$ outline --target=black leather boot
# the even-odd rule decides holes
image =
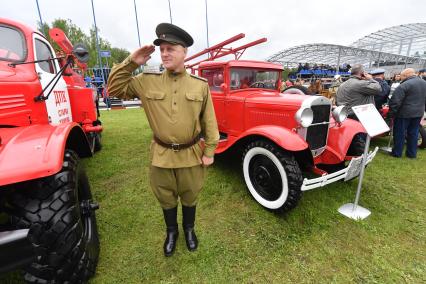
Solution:
[[[177,207],[170,209],[163,209],[164,219],[167,227],[166,236],[166,237],[163,248],[164,250],[164,254],[166,257],[170,256],[174,253],[178,237],[179,232],[178,234],[177,213]]]
[[[194,228],[195,218],[196,208],[195,206],[191,207],[187,207],[182,205],[183,219],[183,225],[185,238],[187,247],[189,251],[194,251],[197,249],[198,245],[198,240],[195,233]]]

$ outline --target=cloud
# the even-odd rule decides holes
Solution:
[[[424,22],[425,1],[403,0],[377,1],[341,1],[337,0],[321,1],[310,0],[296,1],[265,0],[261,1],[245,0],[207,0],[208,7],[209,37],[210,46],[242,32],[246,34],[246,38],[234,44],[237,46],[264,37],[268,38],[267,42],[247,50],[243,58],[249,59],[262,60],[279,51],[292,46],[310,43],[330,43],[347,45],[368,34],[387,27],[416,22]],[[97,24],[102,37],[106,39],[114,46],[124,48],[131,51],[138,47],[136,24],[133,0],[93,0],[95,8]],[[205,4],[205,0],[170,0],[173,23],[183,27],[194,37],[195,43],[188,54],[193,54],[207,47]],[[38,0],[44,21],[51,22],[57,18],[70,19],[87,33],[93,24],[91,1],[86,0],[63,1],[51,0]],[[136,0],[139,21],[140,35],[142,44],[151,43],[155,37],[155,28],[158,23],[170,21],[168,0]],[[35,27],[38,17],[35,1],[21,0],[4,1],[0,7],[0,16],[23,22]],[[160,62],[159,56],[157,51],[151,62]]]

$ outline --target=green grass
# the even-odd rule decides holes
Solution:
[[[181,234],[175,255],[166,259],[162,253],[164,230],[161,210],[149,187],[148,175],[150,132],[143,110],[121,110],[101,113],[105,129],[103,136],[103,149],[92,158],[84,160],[92,186],[92,191],[101,208],[97,213],[101,242],[100,259],[96,275],[90,283],[226,283],[230,282],[259,283],[418,283],[426,281],[426,194],[424,182],[426,163],[426,151],[419,151],[417,160],[391,158],[380,152],[366,170],[360,204],[372,211],[372,215],[363,221],[357,222],[340,215],[336,210],[343,204],[353,202],[357,185],[357,179],[347,183],[340,182],[304,194],[297,208],[282,217],[264,209],[253,200],[244,185],[239,166],[240,159],[231,154],[216,157],[216,164],[208,170],[208,177],[198,206],[197,231],[200,241],[199,251],[191,253],[187,251]],[[0,282],[22,282],[17,272],[0,277]],[[372,140],[372,146],[387,144],[387,139]]]

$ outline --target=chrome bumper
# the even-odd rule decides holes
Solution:
[[[334,182],[344,179],[346,181],[358,176],[359,175],[363,156],[359,156],[361,157],[354,158],[350,161],[347,167],[339,171],[316,178],[310,179],[304,178],[301,188],[302,191],[306,191],[327,185]],[[376,147],[374,151],[370,152],[367,156],[366,164],[370,163],[373,159],[377,153],[379,147]]]

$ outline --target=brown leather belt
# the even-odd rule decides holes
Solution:
[[[185,143],[180,143],[182,144],[176,143],[166,143],[162,141],[157,137],[154,134],[154,141],[161,146],[167,148],[171,149],[176,152],[190,147],[196,144],[200,140],[201,136],[199,133],[191,142]]]

